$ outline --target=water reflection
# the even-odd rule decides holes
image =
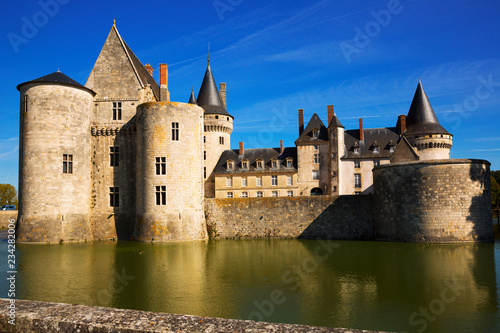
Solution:
[[[379,330],[417,332],[478,332],[499,331],[495,253],[500,256],[500,246],[495,244],[437,245],[361,242],[335,242],[307,240],[260,240],[256,241],[217,241],[164,244],[104,243],[65,245],[36,245],[20,244],[18,248],[20,297],[28,299],[211,316]]]

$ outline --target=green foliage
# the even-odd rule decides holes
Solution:
[[[491,171],[491,177],[495,179],[498,185],[499,183],[500,185],[500,170],[496,170],[498,171]]]
[[[12,185],[8,184],[0,184],[0,206],[7,205],[13,205],[18,206],[17,193],[16,189]]]

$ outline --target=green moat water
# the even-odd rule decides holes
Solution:
[[[439,245],[337,241],[292,240],[230,240],[164,244],[144,244],[131,242],[52,245],[17,244],[18,271],[17,280],[18,297],[24,299],[81,304],[195,315],[337,327],[410,332],[500,332],[499,296],[500,244]],[[0,270],[7,272],[7,243],[2,241]],[[7,283],[4,277],[0,281],[1,297],[6,297]]]

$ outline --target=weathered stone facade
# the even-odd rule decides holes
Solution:
[[[363,240],[372,239],[373,227],[373,196],[314,196],[309,197],[254,198],[236,199],[205,199],[205,205],[206,219],[209,236],[216,239],[233,238],[309,238]]]
[[[374,196],[375,238],[379,240],[392,241],[433,242],[462,242],[493,241],[490,177],[489,162],[481,160],[436,160],[421,162],[402,162],[379,167],[374,169],[374,183],[375,191]]]

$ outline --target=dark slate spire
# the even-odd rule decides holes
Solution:
[[[198,105],[204,109],[206,114],[218,114],[230,116],[225,108],[221,99],[219,93],[217,86],[211,71],[210,64],[210,58],[208,58],[208,64],[207,68],[198,96],[197,101]]]
[[[95,96],[95,92],[82,85],[76,81],[72,79],[58,70],[59,71],[44,76],[33,80],[22,83],[17,86],[17,89],[20,90],[20,87],[25,84],[30,83],[52,83],[61,84],[65,85],[72,86],[86,90],[93,93]]]
[[[192,87],[192,90],[190,98],[188,103],[191,104],[198,105],[198,104],[195,97],[194,93],[194,89]]]
[[[414,97],[407,116],[406,121],[407,128],[404,134],[407,136],[411,135],[426,134],[450,134],[447,130],[442,127],[439,122],[424,90],[420,81],[419,81]]]

